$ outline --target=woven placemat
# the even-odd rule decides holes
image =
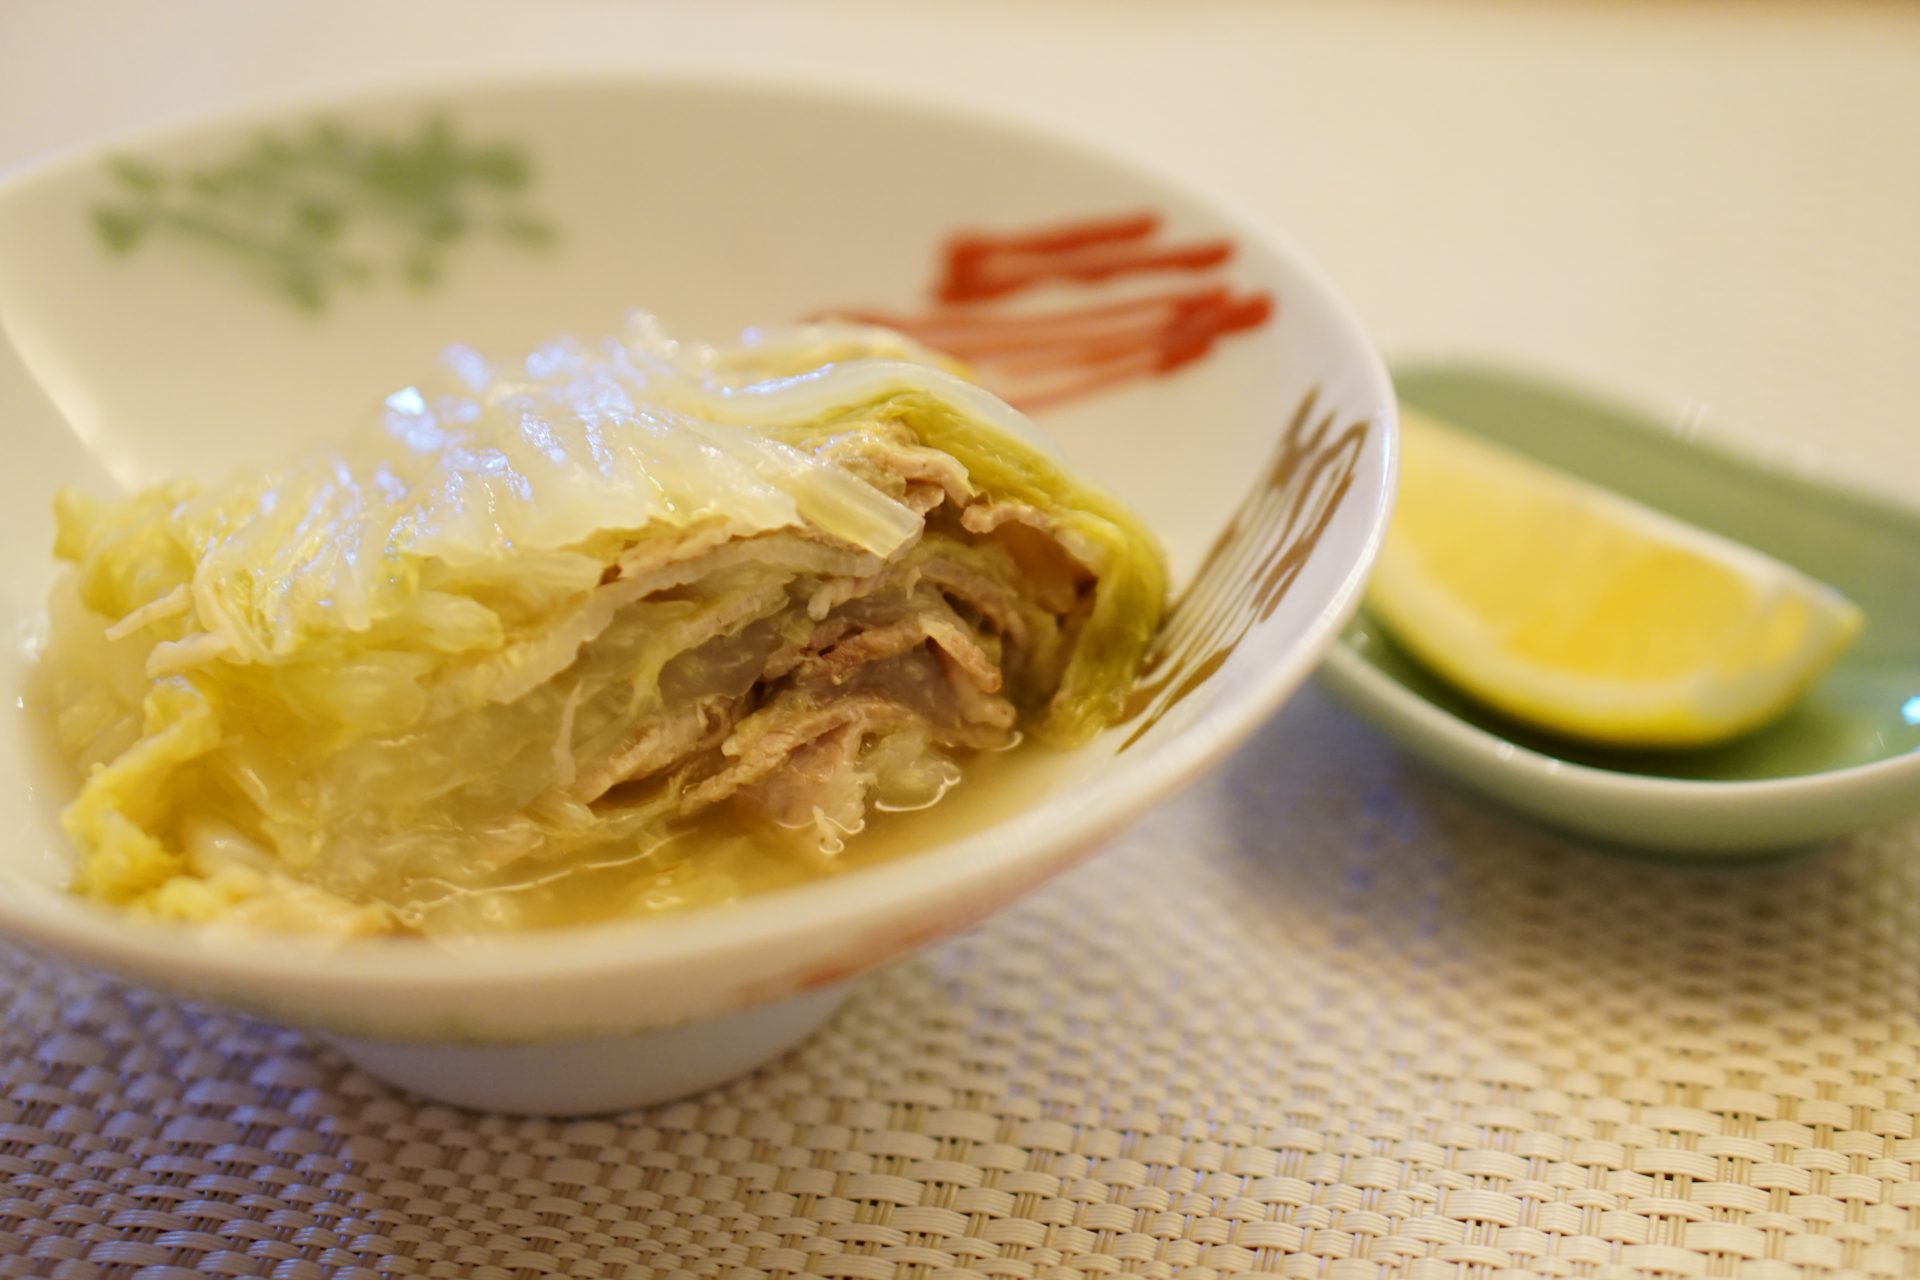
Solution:
[[[1295,1276],[1895,1276],[1920,1273],[1920,826],[1860,838],[1814,857],[1731,873],[1676,870],[1585,854],[1474,805],[1404,763],[1312,690],[1225,769],[1097,858],[976,931],[866,982],[827,1030],[777,1065],[702,1098],[615,1118],[574,1123],[486,1117],[418,1103],[384,1088],[298,1036],[10,956],[0,1066],[0,1276],[104,1276],[1016,1276],[1271,1274]]]

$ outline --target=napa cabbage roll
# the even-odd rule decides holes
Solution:
[[[720,901],[829,868],[874,814],[932,806],[983,756],[1026,740],[1059,749],[1081,745],[1118,717],[1165,604],[1164,561],[1150,533],[1116,500],[1067,474],[1024,418],[935,355],[885,330],[819,326],[748,334],[732,347],[678,344],[645,317],[595,345],[560,340],[510,363],[454,348],[433,379],[395,391],[363,433],[281,470],[204,486],[180,480],[121,497],[59,494],[55,553],[68,566],[55,587],[38,685],[59,744],[81,777],[62,821],[78,852],[76,891],[156,917],[322,933],[485,931],[553,922],[526,905],[571,876],[638,912]]]

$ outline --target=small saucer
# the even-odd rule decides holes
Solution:
[[[1326,684],[1347,703],[1442,772],[1550,826],[1610,844],[1691,855],[1743,855],[1807,845],[1920,810],[1920,513],[1718,444],[1690,438],[1642,413],[1530,376],[1466,365],[1427,365],[1395,370],[1401,402],[1767,553],[1839,588],[1864,610],[1868,621],[1860,639],[1787,715],[1765,728],[1717,748],[1679,752],[1614,752],[1563,742],[1520,726],[1458,694],[1415,663],[1363,612],[1350,624],[1321,669]]]

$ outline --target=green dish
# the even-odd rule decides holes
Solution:
[[[1326,682],[1347,701],[1443,770],[1549,823],[1612,843],[1698,852],[1759,851],[1810,842],[1920,809],[1920,514],[1718,445],[1687,438],[1645,414],[1532,376],[1467,365],[1423,365],[1398,368],[1394,376],[1401,402],[1789,562],[1843,591],[1862,608],[1868,621],[1858,641],[1788,714],[1761,730],[1720,747],[1684,752],[1614,752],[1574,744],[1519,726],[1451,689],[1396,647],[1363,611],[1347,629],[1324,670]]]

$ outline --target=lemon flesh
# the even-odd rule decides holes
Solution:
[[[1860,632],[1863,615],[1837,591],[1765,555],[1409,410],[1402,413],[1403,462],[1397,507],[1368,593],[1368,606],[1400,646],[1447,681],[1506,715],[1556,733],[1613,747],[1706,746],[1761,726],[1784,711]]]

